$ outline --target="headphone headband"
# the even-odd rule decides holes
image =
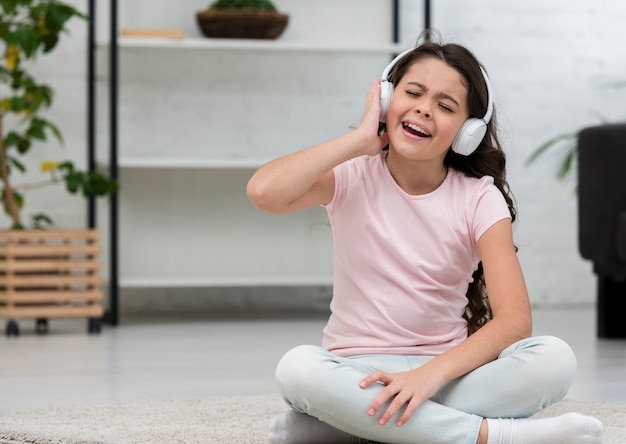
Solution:
[[[411,48],[404,51],[395,57],[387,66],[383,72],[381,76],[381,81],[386,81],[390,80],[388,78],[391,71],[396,64],[401,59],[406,55],[415,49],[416,48]]]
[[[485,114],[482,119],[487,125],[490,121],[493,113],[492,90],[490,81],[485,71],[481,65],[480,69],[484,79],[486,85],[487,93],[487,109]]]

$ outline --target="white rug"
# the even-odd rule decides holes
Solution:
[[[267,423],[272,416],[287,409],[276,393],[264,395],[217,397],[205,399],[48,408],[23,411],[0,417],[0,444],[172,444],[176,443],[195,444],[253,444],[266,442]],[[596,416],[604,422],[607,433],[607,444],[626,444],[626,406],[600,403],[587,403],[564,400],[536,416],[552,416],[571,411]]]

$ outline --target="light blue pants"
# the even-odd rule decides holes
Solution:
[[[528,417],[562,399],[565,395],[575,375],[577,364],[573,351],[566,343],[556,337],[544,336],[523,340],[505,349],[497,359],[444,386],[434,397],[422,404],[404,426],[399,427],[394,424],[399,414],[384,427],[377,423],[378,416],[372,417],[365,413],[382,386],[375,384],[363,390],[357,385],[368,374],[379,369],[388,372],[402,372],[417,368],[427,362],[432,357],[388,355],[362,355],[345,358],[338,357],[320,347],[308,345],[299,346],[286,353],[277,366],[276,377],[282,397],[293,410],[310,415],[340,430],[365,439],[387,443],[415,443],[476,444],[482,418],[515,418]]]

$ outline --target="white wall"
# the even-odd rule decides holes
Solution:
[[[524,166],[526,159],[537,146],[554,135],[599,123],[598,113],[610,120],[624,120],[623,102],[626,91],[601,88],[603,81],[625,80],[626,62],[622,46],[626,38],[626,30],[622,25],[626,17],[626,3],[619,0],[567,0],[512,2],[492,0],[440,0],[433,3],[432,23],[448,40],[467,44],[488,68],[493,85],[502,139],[509,158],[509,180],[519,207],[519,217],[515,233],[533,304],[592,304],[595,300],[595,279],[589,262],[581,259],[577,247],[577,210],[573,185],[562,185],[553,179],[556,161],[547,159],[531,167]],[[57,89],[56,100],[49,117],[61,127],[66,139],[65,149],[47,149],[43,159],[62,153],[81,163],[85,158],[85,25],[77,20],[72,23],[71,30],[54,54],[42,58],[36,69]],[[358,39],[368,43],[388,38],[389,15],[383,0],[353,1],[343,0],[307,2],[300,0],[275,0],[280,9],[291,14],[290,24],[282,39]],[[205,6],[208,1],[188,0],[177,2],[134,0],[120,3],[120,27],[181,27],[191,36],[199,34],[193,19],[195,11]],[[77,198],[66,198],[61,191],[49,189],[27,198],[30,207],[47,207],[61,225],[78,225],[85,223],[84,202]],[[422,30],[422,2],[404,0],[401,24],[402,42],[409,45]],[[343,78],[341,72],[332,74],[319,72],[319,81],[345,81],[345,91],[354,91],[357,101],[366,94],[358,92],[350,78]],[[107,2],[99,2],[99,40],[106,40]],[[106,155],[106,115],[100,114],[98,137],[101,157]],[[312,111],[309,126],[313,128],[325,118],[325,114]],[[133,134],[126,128],[125,138],[141,140],[142,134]],[[266,114],[283,114],[270,103]],[[73,4],[85,11],[86,1],[72,0]],[[372,75],[378,75],[384,66],[371,66]],[[336,17],[351,17],[346,26]],[[186,123],[171,121],[172,127]],[[382,27],[370,25],[379,21]],[[368,24],[364,33],[362,23]]]

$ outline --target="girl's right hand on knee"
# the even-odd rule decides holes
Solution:
[[[405,405],[405,409],[396,422],[396,426],[402,426],[408,421],[420,405],[434,395],[442,384],[444,383],[437,378],[433,379],[416,375],[420,368],[411,371],[396,373],[389,373],[378,370],[370,374],[360,382],[359,386],[364,389],[374,384],[379,382],[386,385],[381,391],[369,407],[367,413],[371,416],[375,416],[386,402],[392,400],[388,408],[383,412],[378,421],[379,425],[385,425]]]

